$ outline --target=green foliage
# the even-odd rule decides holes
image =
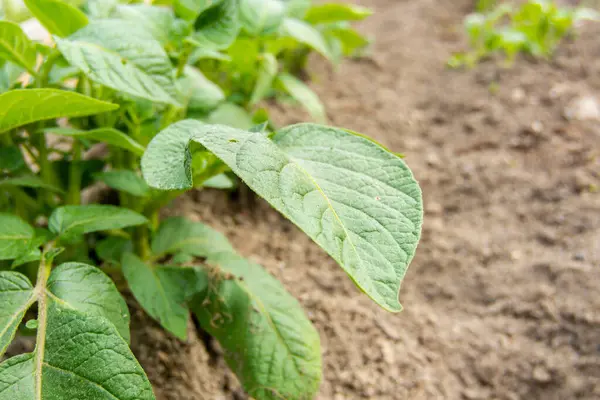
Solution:
[[[422,204],[420,190],[408,167],[398,156],[357,132],[304,123],[279,130],[269,119],[266,100],[295,99],[319,122],[326,121],[325,107],[299,75],[313,50],[333,63],[358,54],[369,42],[348,24],[371,15],[364,7],[336,4],[312,5],[310,0],[180,0],[160,2],[163,6],[114,1],[26,0],[26,14],[36,17],[51,35],[45,45],[29,39],[17,23],[0,20],[0,316],[0,356],[4,355],[17,331],[36,332],[36,350],[0,362],[0,400],[39,399],[154,399],[150,383],[128,347],[130,315],[120,291],[125,285],[144,310],[176,338],[186,339],[191,316],[224,347],[227,362],[252,398],[302,400],[315,397],[322,375],[319,336],[297,301],[266,270],[238,255],[225,236],[205,225],[179,216],[160,220],[159,211],[187,189],[208,187],[235,190],[241,179],[323,247],[366,294],[388,311],[399,311],[398,289],[421,236]],[[9,7],[3,14],[17,20],[17,13]]]
[[[594,10],[583,8],[573,8],[566,6],[560,6],[551,0],[530,0],[515,6],[505,3],[487,0],[477,2],[477,13],[468,15],[464,21],[464,27],[469,39],[471,52],[455,54],[448,62],[449,67],[472,66],[481,60],[497,53],[505,54],[508,65],[512,64],[517,54],[522,53],[541,58],[548,58],[552,55],[563,38],[571,33],[576,23],[582,20],[599,20],[600,16]]]

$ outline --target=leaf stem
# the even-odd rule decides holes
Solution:
[[[80,166],[82,148],[81,143],[75,139],[72,148],[72,159],[69,165],[69,178],[68,191],[66,201],[67,204],[76,205],[80,204],[81,200],[81,180],[82,176],[81,165]]]

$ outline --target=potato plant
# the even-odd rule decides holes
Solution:
[[[469,52],[456,54],[447,62],[450,67],[473,66],[481,60],[497,53],[503,54],[506,58],[507,65],[511,66],[517,55],[521,53],[528,54],[538,58],[548,58],[552,55],[563,38],[572,33],[575,24],[583,20],[599,20],[600,16],[592,9],[581,7],[574,8],[566,5],[561,6],[552,0],[529,0],[516,5],[507,2],[485,1],[479,1],[476,6],[478,12],[465,16],[464,25],[471,49]]]
[[[4,356],[17,332],[36,335],[34,352],[13,356],[0,363],[0,400],[41,399],[154,399],[151,384],[129,348],[129,312],[121,292],[128,289],[144,310],[174,336],[186,340],[190,315],[223,346],[226,360],[249,395],[257,399],[310,399],[317,393],[322,374],[319,336],[297,301],[262,267],[241,257],[223,235],[202,223],[177,216],[160,220],[160,209],[187,190],[207,187],[232,188],[239,179],[307,234],[331,256],[366,295],[389,312],[401,311],[398,290],[421,237],[422,192],[403,159],[367,137],[349,130],[308,123],[271,130],[267,117],[258,120],[250,114],[265,96],[279,96],[277,83],[306,104],[315,98],[294,72],[311,48],[334,60],[337,49],[348,56],[359,47],[345,39],[349,21],[364,18],[369,12],[355,6],[313,5],[303,0],[161,1],[161,5],[123,4],[113,1],[25,0],[26,9],[52,34],[50,42],[33,42],[16,22],[0,20],[0,295],[0,357]],[[101,184],[108,188],[96,201],[90,194]]]

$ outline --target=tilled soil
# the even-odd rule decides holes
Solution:
[[[266,266],[301,302],[322,336],[324,377],[319,399],[349,400],[356,399],[600,399],[600,135],[600,112],[596,98],[600,84],[600,28],[583,27],[577,40],[565,43],[550,63],[522,58],[510,70],[491,60],[472,70],[451,71],[444,66],[452,51],[463,50],[462,19],[472,8],[473,0],[364,0],[359,3],[373,8],[376,13],[359,27],[377,39],[370,58],[346,62],[335,71],[317,58],[312,64],[313,86],[326,104],[331,123],[368,134],[405,157],[423,188],[425,207],[423,238],[399,296],[405,310],[397,315],[384,312],[358,291],[339,267],[302,233],[258,198],[209,191],[189,194],[166,211],[207,222],[227,235],[244,255]],[[188,344],[168,337],[139,311],[134,313],[133,347],[156,387],[159,400],[244,399],[244,395],[223,362],[217,345],[191,328]],[[276,121],[287,124],[309,119],[298,109],[275,108]]]

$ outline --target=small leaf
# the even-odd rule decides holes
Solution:
[[[216,4],[205,10],[199,15],[194,24],[196,32],[193,37],[202,47],[206,47],[212,49],[224,49],[230,46],[238,35],[241,27],[238,17],[238,9],[237,0],[221,0]]]
[[[269,92],[272,88],[273,82],[278,70],[278,63],[276,57],[270,53],[261,54],[258,78],[251,97],[250,104],[254,105],[263,99]]]
[[[18,146],[4,146],[0,148],[0,171],[12,172],[17,171],[25,167],[25,161],[22,153]]]
[[[0,213],[0,260],[7,260],[16,258],[29,251],[31,243],[35,233],[33,227],[18,217],[12,214]]]
[[[111,111],[117,109],[118,105],[102,101],[73,92],[54,89],[17,89],[0,94],[0,134],[14,128],[34,122],[62,117],[79,117]]]
[[[149,315],[155,319],[166,329],[180,339],[185,340],[187,336],[187,327],[189,312],[184,304],[191,291],[196,287],[196,271],[190,268],[149,265],[145,263],[132,253],[125,253],[121,262],[123,273],[135,298]]]
[[[80,139],[85,139],[102,142],[107,144],[127,150],[139,156],[141,156],[144,152],[145,148],[126,134],[118,130],[111,128],[100,128],[86,131],[70,128],[50,128],[45,130],[46,133],[50,133],[58,135],[69,136]]]
[[[341,42],[344,55],[348,56],[352,56],[356,54],[358,50],[362,49],[369,45],[370,41],[358,33],[358,32],[351,28],[333,28],[328,30],[328,34],[336,38]]]
[[[47,324],[39,323],[38,336],[43,333],[44,345],[37,344],[36,352],[11,358],[0,364],[0,400],[62,399],[111,400],[153,400],[152,387],[143,370],[131,352],[127,344],[110,322],[102,317],[85,314],[66,305],[61,301],[49,295],[44,306],[47,317]]]
[[[8,346],[13,339],[18,327],[22,320],[28,308],[32,305],[34,297],[33,287],[27,277],[22,274],[16,272],[0,271],[0,304],[2,305],[0,309],[0,359],[3,356]],[[2,393],[0,390],[0,398]]]
[[[293,37],[295,40],[308,46],[315,50],[329,60],[333,58],[329,51],[325,40],[320,32],[310,25],[303,21],[292,18],[285,18],[281,28],[281,33],[285,36]]]
[[[325,24],[343,21],[358,21],[372,15],[372,10],[357,5],[329,3],[327,4],[321,4],[313,6],[309,9],[304,19],[311,24]]]
[[[283,20],[285,13],[285,5],[279,0],[240,0],[239,9],[239,15],[242,27],[249,35],[259,35],[276,31]]]
[[[157,232],[152,241],[151,248],[155,259],[170,254],[183,253],[201,257],[205,257],[214,253],[229,252],[233,252],[233,249],[224,235],[201,223],[191,221],[181,217],[171,217],[162,222]]]
[[[111,88],[131,95],[158,102],[179,105],[175,99],[177,94],[172,73],[172,66],[168,57],[162,46],[149,32],[138,25],[128,21],[114,19],[94,20],[87,26],[68,39],[56,39],[58,48],[69,63],[77,67],[92,80]]]
[[[300,19],[304,17],[306,13],[311,6],[312,0],[282,0],[285,5],[286,9],[286,14],[287,16]]]
[[[252,118],[244,108],[232,103],[223,103],[209,115],[206,121],[211,124],[221,124],[243,129],[248,129],[254,125]]]
[[[39,177],[35,175],[25,175],[22,176],[0,180],[0,187],[5,186],[27,187],[34,188],[45,189],[54,192],[59,193],[63,193],[62,189],[51,184],[45,182]]]
[[[34,44],[23,31],[19,25],[8,21],[0,21],[0,58],[5,59],[21,66],[30,72],[35,74],[36,58],[37,51]]]
[[[297,400],[314,398],[318,390],[321,378],[321,356],[319,335],[306,316],[301,306],[282,286],[279,282],[258,265],[247,261],[234,253],[223,253],[209,258],[209,263],[215,266],[213,270],[204,270],[208,283],[207,290],[190,304],[203,328],[219,341],[224,350],[226,361],[239,378],[244,388],[252,398],[259,400],[270,399],[282,399]]]
[[[235,182],[230,179],[227,175],[223,173],[212,177],[204,181],[202,184],[203,187],[218,189],[224,190],[231,189],[235,187]]]
[[[139,24],[153,35],[155,39],[164,45],[169,41],[169,35],[171,28],[175,22],[175,17],[173,13],[169,8],[163,7],[151,6],[144,4],[133,4],[129,5],[119,5],[114,12],[113,17]]]
[[[96,267],[80,263],[63,263],[52,271],[47,283],[47,289],[71,307],[89,315],[104,317],[114,325],[121,336],[129,343],[130,338],[129,327],[130,316],[126,303],[109,277]]]
[[[112,170],[102,172],[96,175],[97,179],[103,182],[108,186],[116,190],[128,193],[140,197],[148,197],[150,189],[144,180],[134,172],[130,170]]]
[[[88,24],[87,16],[81,11],[75,7],[63,1],[57,0],[25,0],[25,3],[31,12],[50,33],[63,37],[71,35]]]
[[[318,96],[306,84],[290,74],[283,73],[278,76],[278,81],[289,94],[304,107],[317,122],[325,122],[327,119],[324,107]]]
[[[24,253],[20,256],[14,259],[11,265],[11,269],[14,269],[25,264],[32,262],[37,262],[41,259],[42,253],[39,248],[31,248],[28,253]]]
[[[373,141],[349,131],[312,124],[295,125],[277,132],[271,140],[262,133],[256,133],[220,126],[207,125],[191,120],[184,120],[171,126],[157,135],[149,145],[142,159],[142,169],[144,177],[150,186],[165,189],[185,189],[193,185],[189,147],[190,141],[198,142],[218,157],[251,188],[303,230],[335,259],[361,289],[386,310],[399,312],[398,292],[407,268],[414,255],[420,236],[422,220],[422,201],[420,189],[404,161]]]
[[[178,82],[180,90],[188,105],[188,109],[194,111],[208,111],[212,110],[225,100],[225,95],[220,87],[206,78],[196,67],[186,66],[184,70],[184,75]]]
[[[192,20],[196,19],[199,14],[206,9],[221,1],[222,0],[174,0],[173,5],[174,9],[178,16],[186,20]]]
[[[34,330],[36,330],[38,327],[39,326],[38,321],[37,319],[30,319],[32,320],[28,320],[25,325],[27,329]]]
[[[60,207],[54,210],[49,219],[48,226],[52,232],[62,236],[67,236],[80,235],[91,232],[118,229],[147,223],[147,219],[143,216],[129,209],[107,205],[90,205],[78,206],[77,205]]]

